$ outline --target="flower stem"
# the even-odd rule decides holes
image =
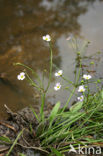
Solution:
[[[50,51],[50,68],[49,75],[49,79],[47,87],[45,91],[41,93],[41,99],[42,101],[40,113],[41,121],[44,121],[44,110],[45,100],[46,94],[50,86],[52,75],[52,63],[53,65],[52,60],[53,56],[52,55],[52,50],[51,43],[49,43]]]
[[[45,91],[45,94],[48,90],[51,82],[52,74],[52,68],[53,60],[52,62],[53,59],[52,52],[53,54],[52,50],[51,43],[49,43],[50,51],[50,66],[49,79],[47,87]]]
[[[76,82],[76,86],[77,86],[79,81],[81,70],[82,63],[80,58],[80,64],[78,73]]]
[[[39,121],[44,121],[44,110],[45,98],[46,94],[45,93],[41,93],[41,102],[42,100],[40,111],[40,116],[41,120]]]
[[[62,112],[64,112],[68,105],[68,104],[70,101],[72,97],[73,96],[76,89],[75,87],[74,87],[66,103],[62,110]]]

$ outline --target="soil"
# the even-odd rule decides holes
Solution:
[[[9,115],[9,117],[8,119],[4,121],[0,121],[0,136],[5,136],[9,138],[13,143],[14,141],[17,137],[21,130],[23,130],[23,133],[17,143],[14,147],[11,153],[10,152],[10,156],[20,156],[20,153],[22,153],[26,155],[27,156],[46,156],[50,155],[41,149],[43,148],[40,148],[40,140],[37,140],[36,137],[36,131],[38,124],[31,109],[27,107],[16,113],[12,112],[7,106],[5,106]],[[1,142],[0,140],[0,156],[6,156],[12,144],[5,142]],[[74,153],[69,153],[71,154],[64,154],[67,156],[78,156]],[[30,125],[32,125],[32,135],[30,132]],[[82,155],[78,155],[80,156],[84,156]],[[91,156],[93,155],[88,155]]]
[[[9,114],[9,118],[5,121],[0,121],[0,136],[5,136],[9,138],[13,143],[14,141],[20,132],[20,131],[24,129],[23,134],[19,140],[18,139],[18,144],[15,146],[13,152],[9,155],[12,156],[20,156],[16,153],[25,153],[27,155],[28,152],[28,156],[30,155],[34,155],[35,154],[31,154],[34,150],[34,146],[35,148],[35,152],[36,150],[37,152],[36,148],[40,147],[40,145],[39,140],[36,140],[36,133],[35,135],[36,128],[38,125],[38,124],[31,109],[27,107],[16,113],[13,113],[6,105],[7,110]],[[3,143],[1,144],[0,142],[0,156],[5,156],[11,146],[11,144],[8,144],[4,142],[4,145]],[[30,125],[32,125],[32,136],[29,130]]]

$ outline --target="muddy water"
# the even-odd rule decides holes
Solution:
[[[73,79],[74,61],[75,55],[70,48],[66,39],[70,34],[74,34],[81,38],[85,38],[92,41],[90,46],[87,52],[87,55],[94,54],[98,51],[103,51],[103,4],[102,0],[84,0],[86,1],[78,0],[61,0],[63,1],[55,0],[8,0],[0,0],[0,109],[0,119],[6,118],[6,113],[4,108],[4,104],[5,104],[14,111],[16,111],[30,104],[35,105],[36,108],[39,104],[39,96],[35,89],[30,87],[26,81],[18,81],[16,77],[23,69],[19,66],[13,66],[13,63],[18,62],[23,63],[31,67],[41,76],[44,68],[48,70],[49,56],[48,47],[46,43],[42,40],[42,36],[48,33],[52,36],[54,44],[53,43],[53,48],[54,62],[58,67],[64,71],[65,75],[71,79]],[[48,94],[49,98],[48,102],[54,105],[57,100],[61,100],[63,105],[67,99],[68,92],[62,90],[56,93],[53,91],[53,87],[56,81],[54,77],[52,85]],[[98,67],[98,75],[102,77],[102,57],[99,61],[100,65]],[[45,76],[45,83],[47,80],[47,76]]]

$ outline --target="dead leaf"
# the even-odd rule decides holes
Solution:
[[[0,124],[5,126],[11,129],[16,132],[16,129],[12,126],[6,123],[0,121]]]
[[[3,152],[7,151],[9,148],[8,146],[0,146],[0,153]],[[1,153],[0,155],[1,156]]]

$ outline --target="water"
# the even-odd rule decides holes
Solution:
[[[78,0],[61,0],[63,1],[55,0],[20,0],[22,1],[14,0],[0,0],[0,78],[0,107],[1,105],[0,114],[0,119],[4,119],[7,115],[4,106],[5,103],[11,110],[15,111],[19,110],[30,104],[38,106],[39,102],[39,96],[35,89],[30,87],[26,81],[21,81],[23,82],[17,80],[17,74],[24,69],[19,66],[13,66],[13,62],[20,62],[32,67],[41,77],[43,69],[48,69],[49,57],[49,53],[47,44],[42,40],[42,36],[48,33],[52,36],[53,40],[53,49],[54,61],[57,66],[64,71],[65,75],[72,80],[73,78],[74,63],[75,55],[69,47],[66,39],[70,34],[74,34],[83,39],[88,39],[92,41],[90,46],[86,54],[87,56],[95,54],[95,52],[103,50],[102,46],[103,32],[103,15],[102,17],[103,9],[103,0],[84,0],[86,1]],[[56,81],[54,77],[52,85],[48,94],[48,103],[55,104],[59,99],[63,105],[67,99],[69,92],[61,90],[55,93],[53,87]],[[102,76],[102,64],[103,60],[100,57],[100,65],[97,67],[99,76]],[[45,78],[45,83],[47,80],[47,75]]]

